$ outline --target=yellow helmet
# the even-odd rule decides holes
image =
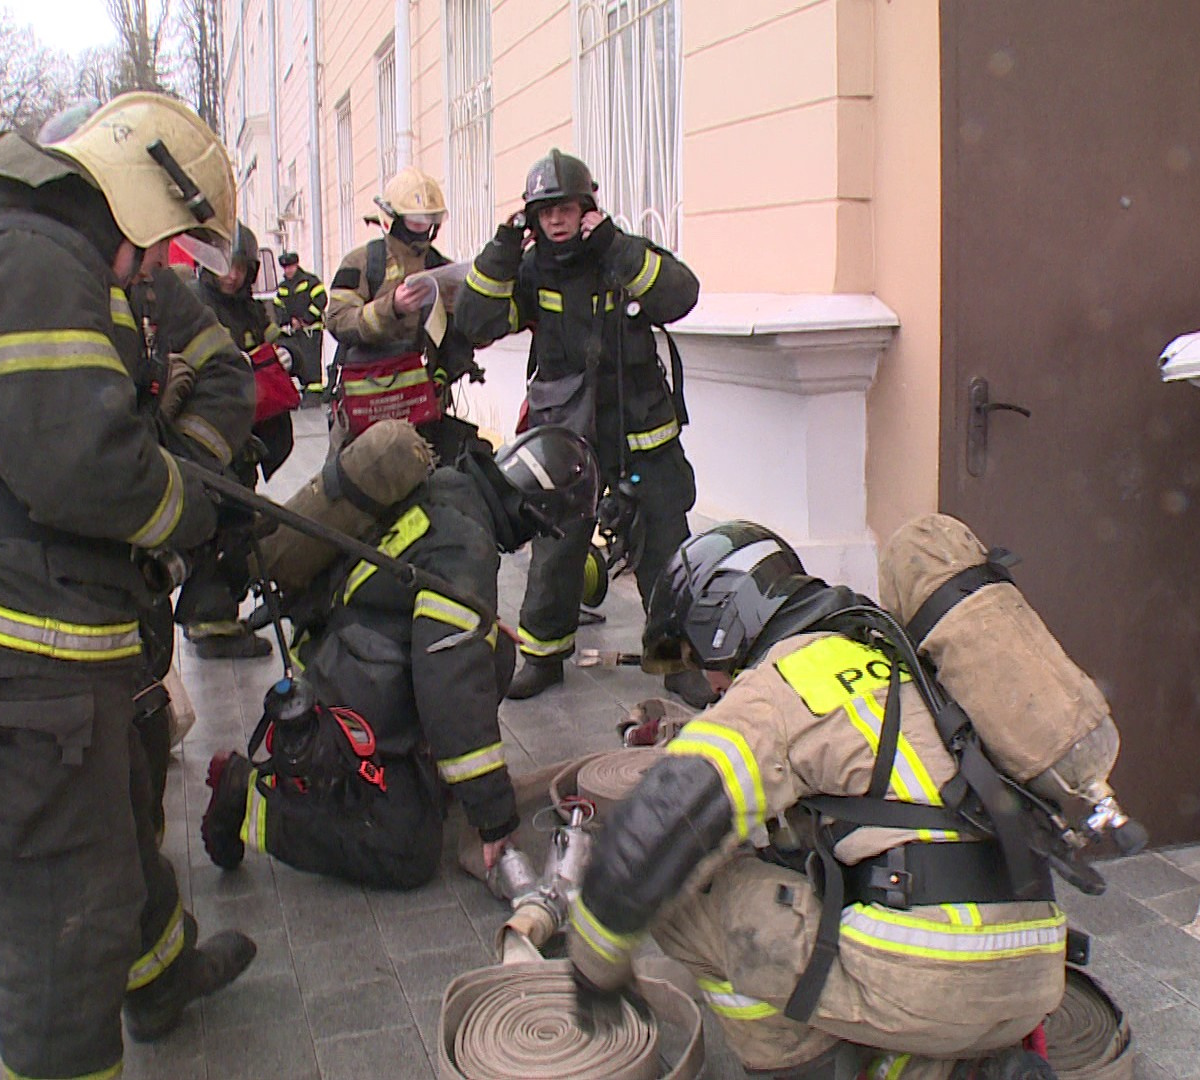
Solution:
[[[441,188],[435,179],[413,166],[405,166],[386,185],[382,196],[377,196],[374,201],[384,213],[393,218],[409,215],[431,217],[434,223],[440,222],[446,213],[446,202]]]
[[[83,116],[62,135],[51,123],[43,132],[42,141],[48,151],[66,157],[83,168],[103,193],[119,230],[135,245],[144,249],[171,236],[199,262],[220,275],[225,273],[236,224],[235,187],[230,159],[216,134],[187,105],[160,93],[138,91],[121,95]]]

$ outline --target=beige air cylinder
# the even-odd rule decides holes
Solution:
[[[426,479],[433,465],[429,446],[406,420],[388,419],[376,423],[338,451],[341,472],[353,486],[382,507],[390,507],[407,496]],[[301,591],[338,556],[335,548],[282,525],[262,541],[263,555],[269,575],[287,596]],[[362,540],[379,522],[376,515],[355,505],[350,497],[332,498],[328,492],[322,470],[312,477],[284,504],[288,509]]]
[[[940,682],[967,712],[994,763],[1009,776],[1054,799],[1073,794],[1095,805],[1113,793],[1106,783],[1119,751],[1119,736],[1105,699],[1095,684],[1069,657],[1014,584],[1002,581],[985,584],[951,607],[916,646],[934,664]],[[958,573],[988,561],[986,548],[965,524],[947,515],[931,514],[904,525],[891,537],[880,554],[880,598],[883,605],[907,625],[932,593]]]

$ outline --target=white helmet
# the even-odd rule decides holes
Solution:
[[[215,133],[189,107],[164,94],[140,91],[123,94],[92,110],[77,107],[47,123],[40,140],[47,150],[77,163],[99,187],[122,234],[138,247],[145,248],[171,237],[194,259],[217,274],[225,274],[236,224],[235,185],[229,157]]]

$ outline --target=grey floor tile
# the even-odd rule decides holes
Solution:
[[[317,991],[304,997],[304,1001],[313,1038],[317,1040],[367,1033],[383,1029],[414,1026],[414,1021],[398,980],[390,972],[387,978]]]
[[[1175,926],[1185,926],[1194,922],[1200,909],[1200,883],[1186,888],[1144,901],[1145,904]]]
[[[402,921],[379,929],[386,949],[394,962],[416,954],[445,950],[477,943],[477,939],[471,924],[461,907],[455,906],[416,912]]]
[[[258,974],[251,968],[243,976],[226,988],[202,1002],[205,1032],[210,1038],[223,1029],[238,1028],[251,1024],[270,1026],[277,1024],[304,1024],[306,1019],[300,992],[293,973]]]
[[[1118,888],[1110,888],[1100,897],[1087,896],[1067,886],[1058,887],[1059,902],[1068,915],[1070,925],[1093,935],[1112,934],[1131,930],[1160,922],[1159,915],[1145,904],[1130,897]]]
[[[140,1080],[157,1080],[161,1077],[174,1076],[177,1070],[185,1077],[205,1077],[204,1066],[205,1049],[203,1021],[200,1006],[194,1005],[185,1010],[178,1026],[167,1038],[155,1043],[136,1043],[125,1034],[124,1077]],[[198,1072],[194,1066],[198,1060],[201,1067]]]
[[[480,967],[489,966],[494,962],[477,942],[434,952],[395,956],[392,961],[405,993],[410,1002],[433,999],[440,1000],[447,985],[456,976]]]
[[[414,1026],[317,1041],[316,1050],[323,1080],[362,1080],[366,1078],[385,1077],[389,1080],[432,1080],[436,1074],[427,1057],[419,1035]]]
[[[285,1021],[281,1019],[250,1026],[224,1029],[205,1034],[206,1051],[210,1080],[322,1080],[308,1027],[304,1019]]]
[[[357,984],[394,976],[393,965],[377,934],[365,935],[354,938],[345,938],[293,948],[292,954],[297,980],[303,994],[307,997],[325,990],[351,987]]]
[[[1161,896],[1194,885],[1194,879],[1171,861],[1155,853],[1144,853],[1132,858],[1108,861],[1097,866],[1101,873],[1110,884],[1119,887],[1127,894],[1137,899],[1147,899]]]

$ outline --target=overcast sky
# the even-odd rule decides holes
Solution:
[[[108,16],[105,0],[0,0],[0,5],[8,9],[17,25],[30,25],[43,45],[61,51],[76,54],[90,47],[111,44],[115,39],[115,30]]]

